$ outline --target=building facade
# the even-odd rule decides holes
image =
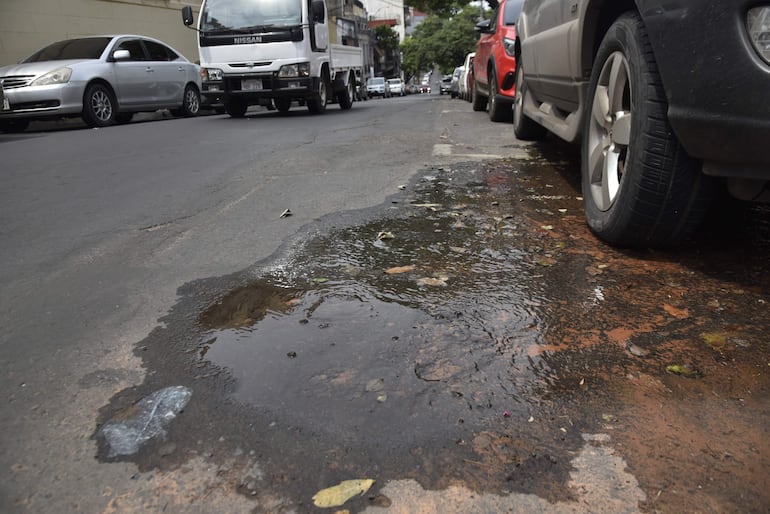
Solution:
[[[395,24],[391,27],[399,34],[399,42],[403,42],[406,34],[404,4],[403,0],[364,0],[370,21],[377,20],[395,20]]]
[[[44,46],[55,41],[81,36],[124,33],[139,34],[158,38],[173,47],[191,61],[198,61],[196,32],[182,25],[181,10],[184,5],[191,5],[197,18],[200,2],[196,0],[36,0],[0,0],[0,65],[12,64],[25,58]]]

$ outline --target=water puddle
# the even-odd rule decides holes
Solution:
[[[759,209],[749,213],[740,230],[700,238],[675,252],[623,251],[600,244],[585,227],[573,157],[566,153],[525,161],[459,164],[426,170],[386,207],[313,234],[295,254],[245,274],[190,284],[172,315],[139,348],[152,372],[144,389],[185,378],[197,394],[168,436],[189,442],[177,461],[147,451],[136,460],[147,469],[199,456],[244,455],[260,459],[262,473],[255,487],[290,498],[287,505],[300,506],[317,491],[349,478],[371,477],[380,483],[403,480],[423,491],[460,486],[471,493],[526,493],[563,506],[589,493],[574,486],[575,456],[583,453],[586,434],[606,433],[645,493],[630,495],[644,508],[683,511],[698,501],[699,508],[753,510],[770,502],[764,478],[770,453],[764,427],[770,418],[770,342],[766,337],[770,288],[767,275],[768,213]],[[143,388],[118,395],[103,417],[138,398]],[[352,503],[355,508],[376,507],[377,491]],[[672,365],[697,370],[697,379],[673,373]],[[262,496],[239,481],[236,491],[264,500]]]

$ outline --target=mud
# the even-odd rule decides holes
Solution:
[[[199,281],[182,288],[178,305],[137,349],[150,372],[142,386],[121,392],[99,413],[101,423],[163,386],[182,385],[194,390],[193,400],[169,428],[167,439],[149,442],[136,456],[109,458],[102,441],[100,459],[135,461],[142,473],[181,469],[200,458],[219,466],[219,487],[252,499],[255,512],[312,511],[311,497],[319,490],[352,477],[377,479],[372,491],[345,504],[352,511],[391,504],[385,485],[410,478],[428,491],[449,491],[459,487],[481,494],[532,494],[554,505],[574,501],[579,493],[570,477],[588,434],[609,434],[615,451],[645,494],[638,507],[649,512],[765,512],[770,504],[768,421],[770,417],[770,341],[768,337],[770,211],[759,207],[723,212],[680,249],[664,251],[615,249],[599,242],[584,225],[575,156],[568,147],[544,145],[532,151],[532,158],[427,168],[382,208],[326,219],[276,257],[240,274]],[[695,379],[673,373],[674,364],[695,371]]]

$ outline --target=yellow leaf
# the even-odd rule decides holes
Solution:
[[[712,349],[717,350],[721,350],[725,345],[727,341],[724,334],[716,333],[702,333],[700,335],[704,342],[709,345]]]
[[[351,498],[357,495],[366,493],[370,488],[374,484],[375,480],[369,479],[359,479],[355,480],[346,480],[335,486],[321,490],[312,498],[314,502],[315,506],[324,508],[341,506]]]

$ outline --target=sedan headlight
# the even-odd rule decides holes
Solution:
[[[747,28],[750,39],[755,49],[764,61],[770,64],[770,5],[763,7],[756,7],[749,10],[747,14]]]
[[[205,68],[201,68],[201,76],[203,81],[223,81],[223,71],[220,69]]]
[[[279,78],[285,78],[308,77],[310,73],[310,66],[308,62],[301,63],[293,64],[289,65],[285,65],[280,68],[278,75]]]
[[[515,40],[514,40],[507,38],[503,38],[503,46],[505,51],[508,56],[515,57]]]
[[[63,67],[45,74],[34,81],[29,85],[34,86],[43,86],[67,83],[70,79],[72,72],[71,68]]]

